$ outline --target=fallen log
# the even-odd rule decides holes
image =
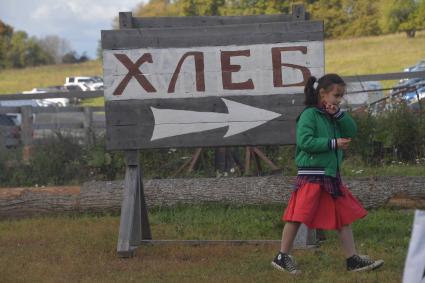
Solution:
[[[284,205],[288,201],[295,177],[277,176],[268,176],[266,177],[213,178],[181,179],[166,179],[144,180],[144,189],[148,208],[181,204],[210,203],[226,203],[239,205],[272,204]],[[56,187],[0,188],[0,219],[38,215],[43,215],[63,213],[97,212],[120,212],[123,187],[123,181],[90,182],[85,183],[81,186]],[[369,178],[354,178],[345,180],[353,193],[363,204],[367,209],[382,207],[386,205],[403,207],[414,208],[425,208],[425,177],[371,177]]]

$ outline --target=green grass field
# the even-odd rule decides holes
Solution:
[[[320,248],[305,250],[296,250],[294,254],[304,274],[296,279],[271,267],[270,262],[279,248],[276,244],[256,245],[212,245],[192,246],[177,244],[169,244],[139,247],[134,258],[121,259],[116,256],[116,247],[119,223],[119,217],[114,215],[85,215],[29,218],[30,219],[0,221],[0,277],[2,282],[209,282],[387,282],[400,282],[404,266],[404,262],[410,237],[413,211],[407,210],[380,209],[371,211],[365,219],[357,221],[353,226],[358,249],[360,253],[386,260],[383,268],[373,272],[358,274],[352,274],[345,271],[345,264],[339,242],[334,232],[325,232],[328,238]],[[152,210],[150,218],[153,237],[157,239],[272,239],[279,240],[282,227],[280,220],[282,206],[251,206],[237,207],[212,204]]]

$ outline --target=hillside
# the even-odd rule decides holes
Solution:
[[[419,60],[425,58],[425,31],[417,32],[416,38],[407,38],[404,33],[371,37],[364,37],[351,39],[325,40],[325,56],[326,72],[335,72],[345,75],[368,74],[376,73],[395,72],[402,71],[404,67],[415,64]],[[91,61],[82,64],[72,65],[58,65],[0,71],[0,94],[15,93],[26,90],[30,90],[35,87],[44,87],[63,84],[66,76],[91,75],[97,75],[102,74],[102,66],[100,61]]]

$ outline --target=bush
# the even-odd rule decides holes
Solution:
[[[123,179],[125,172],[125,160],[123,152],[110,152],[106,150],[104,139],[96,139],[96,144],[86,148],[76,140],[69,136],[57,134],[57,136],[44,140],[43,144],[34,146],[29,161],[24,162],[21,157],[22,149],[10,150],[0,149],[0,186],[22,186],[80,184],[85,181],[94,180],[108,180]],[[346,155],[350,164],[357,166],[373,166],[398,162],[420,164],[425,158],[425,113],[414,112],[401,105],[400,108],[377,115],[372,115],[366,112],[352,114],[358,125],[358,134],[353,140],[350,148]],[[237,162],[240,167],[244,167],[245,147],[229,148],[223,160],[216,160],[218,148],[203,148],[193,172],[188,173],[186,168],[179,173],[177,177],[203,177],[240,176],[244,171],[238,169]],[[140,161],[145,179],[174,177],[181,166],[189,161],[195,153],[195,149],[169,149],[140,150]],[[260,148],[270,160],[282,169],[284,175],[295,175],[297,170],[294,162],[295,152],[295,145],[286,146],[265,146]],[[278,172],[273,172],[265,162],[260,160],[262,168],[262,174],[273,174]],[[251,172],[255,172],[255,162],[251,162]]]
[[[419,158],[424,157],[425,131],[425,112],[412,111],[402,104],[392,111],[386,111],[376,116],[369,114],[362,113],[353,116],[358,125],[358,135],[353,140],[352,147],[349,152],[352,155],[360,155],[364,162],[370,164],[374,164],[384,161],[394,161],[413,162]]]

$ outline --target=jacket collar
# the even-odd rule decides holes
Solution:
[[[313,107],[316,111],[321,113],[324,114],[328,114],[324,108],[316,106],[313,106]]]

